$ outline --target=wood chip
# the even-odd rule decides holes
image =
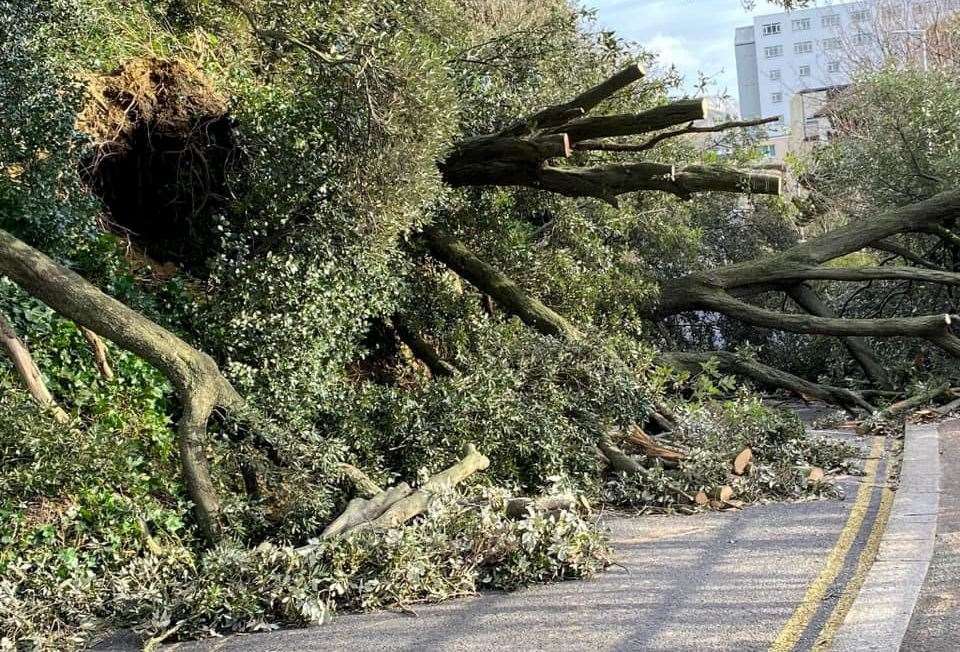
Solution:
[[[733,462],[733,472],[737,475],[742,475],[747,471],[751,464],[753,458],[753,454],[750,447],[746,447],[737,455]]]
[[[698,491],[694,498],[694,501],[697,505],[702,506],[707,506],[710,502],[710,500],[706,493],[702,491]]]
[[[809,484],[815,484],[822,481],[825,475],[824,470],[818,467],[813,467],[810,471],[807,479]]]

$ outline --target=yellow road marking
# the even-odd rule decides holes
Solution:
[[[853,575],[844,588],[841,597],[820,633],[812,650],[818,651],[828,649],[837,631],[844,620],[860,590],[871,567],[877,555],[885,528],[889,518],[895,492],[888,487],[884,487],[878,513],[867,542],[861,554],[856,568]]]
[[[816,613],[826,594],[842,569],[844,561],[852,546],[867,514],[884,442],[883,437],[874,437],[869,456],[864,467],[865,474],[845,525],[821,572],[808,588],[802,601],[782,629],[770,648],[770,652],[788,652],[792,650]]]

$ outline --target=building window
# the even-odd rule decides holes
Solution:
[[[835,50],[841,48],[841,42],[839,38],[826,38],[828,39],[823,39],[822,44],[824,50]]]
[[[798,71],[799,77],[805,77],[810,76],[811,72],[811,67],[808,65],[800,65]]]
[[[815,117],[805,118],[805,127],[819,128],[819,118]]]
[[[771,99],[772,103],[781,103],[783,99],[782,93],[780,92],[775,92],[771,94]]]
[[[840,22],[839,15],[837,14],[830,14],[822,17],[821,21],[823,27],[835,27],[839,26]]]
[[[792,19],[792,29],[795,31],[803,31],[811,29],[811,18]]]
[[[776,155],[776,148],[774,144],[764,144],[759,146],[760,153],[763,157],[770,158],[774,158]]]
[[[769,71],[769,81],[776,81],[781,79],[781,73],[780,69],[773,69]]]
[[[812,41],[806,41],[804,42],[798,42],[794,44],[794,54],[804,54],[811,53],[813,49]]]
[[[778,45],[776,46],[769,46],[764,48],[764,54],[766,58],[774,58],[779,57],[783,55],[783,45]]]
[[[836,73],[840,72],[840,62],[836,61],[832,61],[827,63],[827,73]]]
[[[869,19],[869,11],[865,10],[855,10],[857,11],[852,11],[850,15],[851,21],[856,22],[865,21]]]
[[[766,36],[773,35],[781,33],[781,25],[778,21],[777,23],[764,24],[762,27],[762,33]]]
[[[871,42],[871,34],[862,32],[859,32],[853,36],[853,42],[855,45],[862,46],[867,44]]]

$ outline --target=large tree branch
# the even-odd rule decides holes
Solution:
[[[938,270],[899,266],[857,267],[850,268],[817,266],[808,268],[785,269],[781,272],[775,272],[771,274],[771,280],[828,280],[856,282],[860,281],[883,280],[907,280],[948,285],[960,285],[960,273]]]
[[[490,296],[509,312],[517,316],[525,323],[543,333],[564,339],[578,340],[583,336],[573,324],[535,298],[528,295],[511,279],[500,271],[479,258],[469,250],[463,242],[433,229],[426,229],[423,234],[427,246],[432,255],[444,263],[459,275]]]
[[[604,100],[643,77],[645,71],[637,64],[631,64],[601,83],[587,90],[565,103],[546,108],[512,124],[499,132],[497,136],[518,136],[562,124],[570,119],[586,114]]]
[[[33,399],[43,407],[49,409],[55,420],[60,423],[67,423],[69,419],[66,413],[57,403],[45,384],[42,375],[26,345],[17,334],[12,325],[2,313],[0,313],[0,342]]]
[[[929,268],[938,268],[937,264],[925,258],[914,253],[907,248],[889,240],[881,240],[870,244],[867,248],[878,250],[893,254],[922,267]]]
[[[59,314],[138,355],[162,371],[173,386],[184,406],[184,413],[178,427],[178,444],[185,481],[194,504],[198,525],[208,539],[213,540],[219,537],[219,502],[204,457],[205,426],[214,407],[242,411],[245,403],[221,373],[213,359],[192,347],[175,335],[104,293],[80,276],[0,229],[0,272]]]
[[[892,385],[886,372],[864,339],[857,337],[845,337],[841,339],[844,345],[863,370],[869,380],[875,385],[884,389],[891,389]],[[836,312],[808,285],[803,283],[792,287],[788,290],[788,294],[798,306],[810,314],[821,317],[836,318]]]
[[[636,114],[624,114],[604,116],[576,118],[546,131],[546,133],[567,133],[571,143],[576,143],[584,140],[641,134],[648,133],[691,122],[705,119],[707,107],[705,99],[691,99],[677,101]]]
[[[728,373],[751,379],[761,386],[770,388],[783,389],[850,408],[859,408],[871,413],[876,409],[859,394],[843,388],[813,383],[794,375],[731,352],[720,351],[710,352],[666,352],[659,354],[655,360],[660,365],[688,370],[693,373],[701,371],[703,366],[711,361],[719,362],[719,368]]]
[[[691,165],[678,169],[671,165],[647,162],[580,167],[535,166],[502,162],[485,162],[473,164],[442,168],[445,181],[451,186],[469,186],[486,185],[507,186],[511,185],[528,187],[574,197],[594,197],[615,205],[618,195],[640,191],[663,191],[685,198],[700,192],[725,192],[769,194],[780,194],[781,178],[777,175],[735,170],[719,166]]]

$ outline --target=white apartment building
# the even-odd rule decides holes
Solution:
[[[753,25],[737,28],[735,47],[741,112],[744,118],[780,116],[780,121],[769,126],[768,131],[772,137],[785,135],[791,122],[790,107],[792,96],[801,90],[846,85],[849,81],[848,67],[845,62],[844,49],[848,40],[868,48],[875,40],[871,33],[876,5],[875,1],[861,0],[856,2],[811,8],[755,17]]]
[[[745,119],[778,116],[781,120],[767,127],[769,139],[760,146],[767,158],[782,160],[785,151],[798,137],[790,138],[791,126],[814,127],[815,115],[792,116],[791,104],[796,109],[795,95],[808,91],[843,87],[849,83],[851,70],[883,60],[917,58],[926,62],[927,29],[943,15],[954,13],[960,4],[957,0],[861,0],[835,4],[825,0],[821,6],[755,17],[752,25],[736,28],[735,51],[741,114]]]

